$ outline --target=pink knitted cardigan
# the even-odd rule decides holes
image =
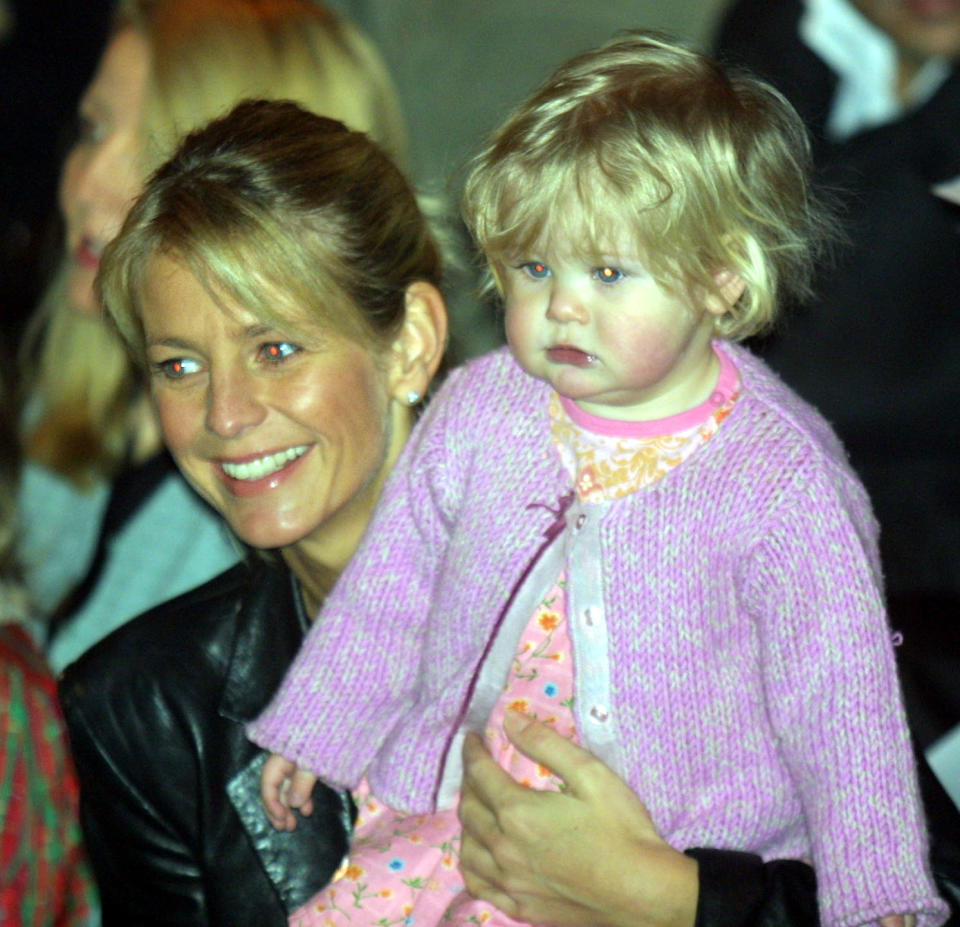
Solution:
[[[608,759],[647,805],[661,834],[676,847],[708,846],[811,859],[817,870],[824,925],[864,925],[891,911],[917,911],[919,927],[941,924],[947,913],[929,878],[925,830],[881,593],[874,520],[864,491],[827,423],[746,350],[725,344],[741,375],[742,396],[720,430],[703,449],[660,481],[618,502],[601,521],[597,554],[608,654],[598,664],[574,636],[575,666],[605,667],[611,700],[602,723],[618,747]],[[483,652],[522,578],[556,533],[558,503],[571,489],[550,437],[546,386],[523,373],[504,349],[455,370],[433,401],[394,471],[362,545],[342,576],[270,706],[250,728],[251,738],[339,785],[354,786],[365,773],[375,794],[397,809],[425,810],[433,806],[448,747],[464,716]],[[577,723],[586,747],[592,748],[590,708],[576,701]]]

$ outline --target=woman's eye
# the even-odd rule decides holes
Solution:
[[[603,283],[615,283],[624,278],[624,272],[617,268],[610,266],[602,266],[595,269],[594,273],[597,280]]]
[[[300,351],[300,347],[295,344],[288,342],[272,342],[263,345],[260,350],[263,357],[270,362],[280,362],[292,356]]]
[[[530,277],[537,280],[547,278],[550,274],[550,267],[543,262],[535,261],[524,263],[519,267]]]
[[[181,379],[200,370],[200,365],[198,361],[187,358],[171,358],[157,362],[153,365],[155,370],[167,378],[173,380],[177,380]]]

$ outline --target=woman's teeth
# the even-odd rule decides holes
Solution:
[[[223,469],[231,478],[244,481],[253,481],[269,475],[282,469],[290,462],[303,455],[309,447],[305,445],[290,448],[286,450],[249,461],[241,463],[222,462]]]

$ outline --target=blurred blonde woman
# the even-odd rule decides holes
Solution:
[[[378,52],[358,30],[312,0],[120,0],[113,30],[97,71],[80,104],[80,134],[62,169],[59,200],[65,226],[65,252],[60,270],[37,313],[25,348],[24,383],[27,400],[23,441],[27,461],[21,493],[21,517],[26,528],[23,551],[28,583],[41,610],[56,616],[49,659],[59,670],[101,637],[145,608],[202,582],[239,559],[239,549],[217,519],[187,487],[161,449],[157,428],[138,376],[115,333],[103,322],[92,289],[101,256],[152,169],[162,162],[184,133],[229,110],[238,100],[249,97],[290,99],[369,133],[396,157],[403,158],[403,128],[395,93]]]

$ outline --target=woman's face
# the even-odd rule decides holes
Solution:
[[[382,482],[398,448],[391,422],[399,407],[390,395],[390,364],[367,348],[338,334],[307,325],[307,337],[279,330],[229,299],[216,300],[181,263],[159,254],[148,261],[142,292],[141,307],[152,393],[166,443],[189,482],[226,519],[239,538],[258,548],[322,549],[321,561],[337,569],[350,556],[371,514]],[[189,526],[171,525],[171,531],[189,530]]]
[[[60,206],[66,224],[67,272],[67,300],[75,311],[93,314],[99,311],[93,292],[93,283],[104,247],[118,231],[132,202],[140,191],[144,178],[140,122],[148,78],[149,50],[145,39],[132,28],[124,28],[115,34],[107,45],[98,69],[80,104],[80,136],[65,160],[60,183]]]
[[[891,37],[905,57],[919,61],[935,56],[953,59],[960,55],[960,0],[852,0],[853,4],[868,18]]]

